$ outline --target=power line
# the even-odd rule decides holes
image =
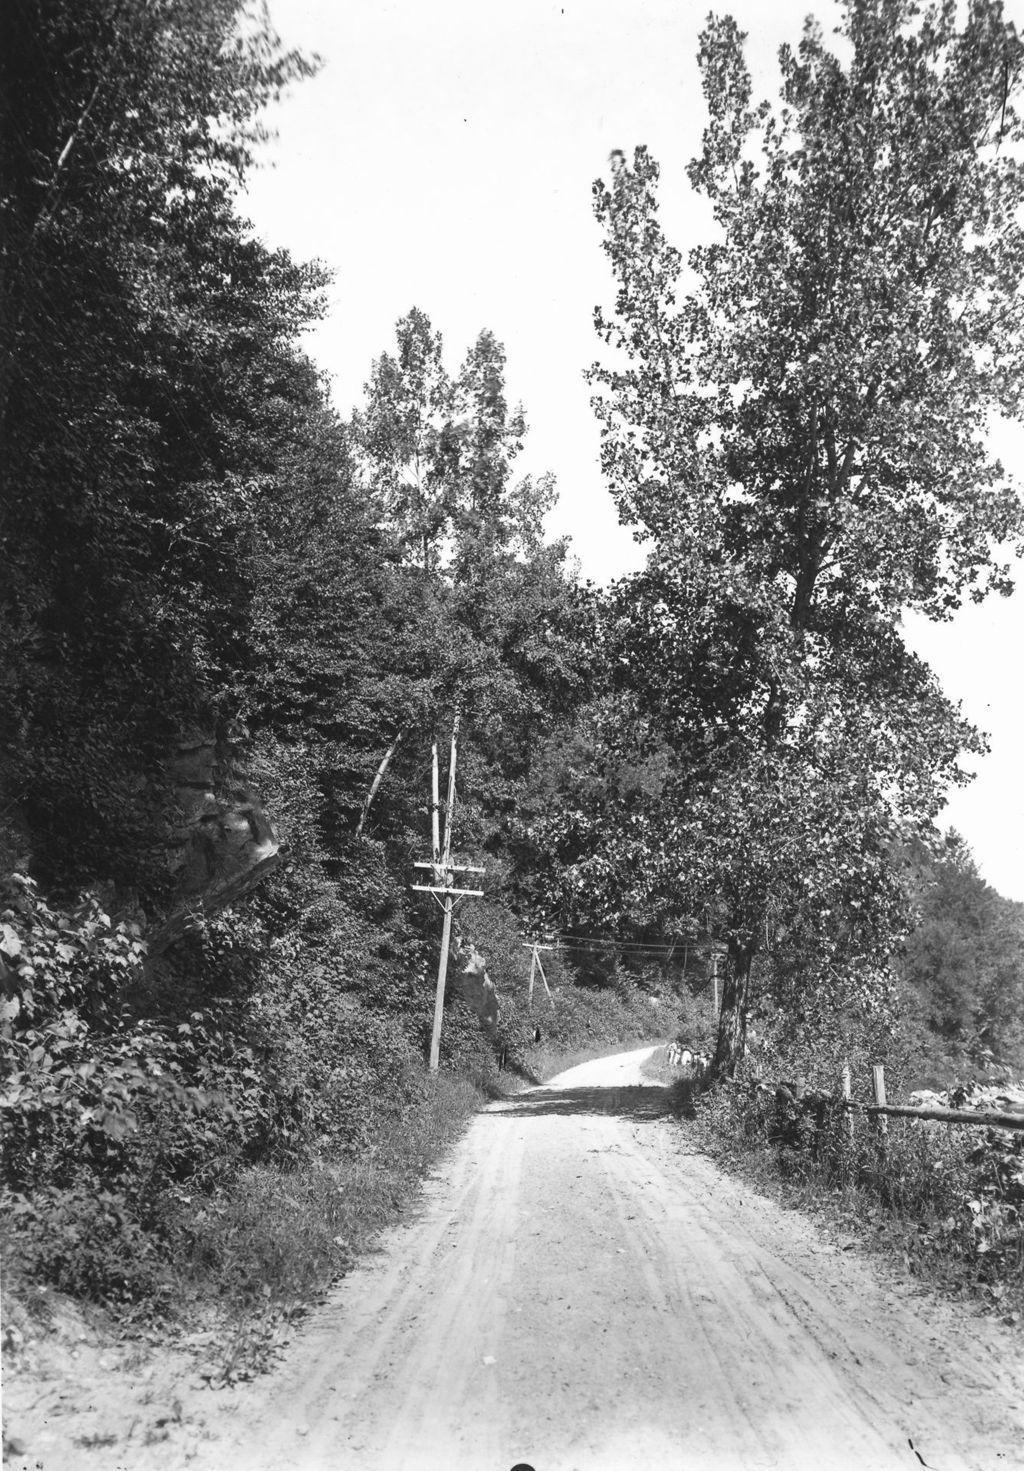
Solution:
[[[673,954],[681,950],[691,950],[695,951],[707,948],[708,942],[697,939],[682,940],[674,942],[638,942],[597,937],[565,935],[555,942],[555,948],[577,948],[594,947],[666,954]]]

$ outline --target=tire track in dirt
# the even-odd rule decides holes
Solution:
[[[204,1450],[195,1465],[214,1471],[435,1471],[507,1471],[518,1461],[545,1471],[771,1468],[876,1471],[920,1467],[909,1438],[935,1471],[985,1471],[1024,1464],[1024,1384],[1017,1341],[999,1325],[970,1318],[946,1303],[896,1288],[867,1261],[836,1249],[809,1221],[753,1194],[689,1147],[687,1129],[666,1118],[664,1091],[640,1084],[644,1051],[587,1065],[480,1116],[427,1190],[415,1218],[386,1233],[377,1256],[352,1273],[292,1347],[282,1372],[238,1396],[238,1419]],[[939,1378],[949,1362],[970,1362],[972,1384],[964,1390]]]

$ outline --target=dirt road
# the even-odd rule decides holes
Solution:
[[[193,1463],[214,1471],[508,1471],[521,1462],[542,1471],[656,1471],[679,1468],[887,1471],[899,1467],[952,1471],[1024,1465],[1024,1388],[1019,1335],[884,1280],[865,1258],[843,1251],[805,1220],[755,1196],[688,1145],[686,1131],[665,1117],[665,1093],[640,1077],[647,1050],[587,1064],[480,1117],[429,1188],[416,1220],[389,1232],[377,1257],[353,1273],[293,1346],[282,1372],[242,1393],[230,1422]]]

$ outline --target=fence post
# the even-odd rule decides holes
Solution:
[[[807,1081],[805,1077],[799,1075],[794,1082],[794,1094],[796,1101],[796,1116],[795,1120],[796,1140],[799,1147],[803,1147],[806,1136],[805,1118],[803,1100],[806,1091]],[[811,1139],[812,1157],[816,1157],[816,1140]]]
[[[851,1107],[851,1076],[850,1063],[845,1062],[842,1071],[842,1095],[844,1102],[845,1124],[847,1135],[852,1145],[854,1135],[854,1122],[853,1111]]]
[[[884,1065],[878,1064],[872,1066],[872,1083],[873,1099],[875,1106],[883,1106],[887,1103],[884,1076]],[[873,1116],[879,1154],[884,1161],[887,1150],[887,1136],[888,1122],[885,1114],[878,1114]]]
[[[872,1066],[872,1080],[873,1100],[876,1107],[884,1107],[887,1102],[884,1075],[884,1065],[878,1064]],[[877,1116],[878,1132],[884,1135],[887,1131],[887,1118],[883,1113]]]

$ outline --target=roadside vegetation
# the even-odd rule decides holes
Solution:
[[[1010,1326],[1024,1322],[1024,1132],[890,1118],[884,1135],[862,1115],[849,1116],[833,1104],[816,1114],[775,1095],[775,1089],[757,1093],[742,1079],[704,1095],[685,1080],[675,1082],[677,1104],[715,1159],[793,1207],[822,1216],[833,1231],[885,1254],[897,1271],[998,1314]]]
[[[896,1270],[991,1311],[1013,1326],[1024,1321],[1024,1131],[890,1117],[883,1132],[861,1112],[846,1113],[840,1103],[843,1066],[850,1066],[853,1105],[871,1104],[871,1065],[884,1065],[888,1101],[1024,1113],[1024,1050],[1021,1045],[1021,987],[1024,982],[1024,906],[1004,899],[981,879],[963,841],[951,833],[938,852],[917,851],[910,881],[918,916],[895,973],[900,1025],[871,1028],[857,1011],[796,1013],[766,1008],[754,1015],[746,1056],[731,1078],[712,1088],[660,1059],[656,1076],[673,1089],[675,1105],[718,1162],[795,1207],[824,1217],[831,1229],[885,1254]],[[698,1014],[685,1019],[677,1035],[693,1051],[706,1050],[708,1022]]]
[[[895,1028],[871,1027],[856,1010],[799,1013],[763,1008],[753,1016],[747,1055],[733,1077],[712,1088],[659,1058],[655,1076],[673,1089],[675,1106],[717,1161],[795,1207],[822,1216],[833,1231],[885,1254],[894,1269],[993,1312],[1013,1326],[1024,1321],[1024,1131],[890,1117],[883,1134],[863,1113],[846,1114],[839,1103],[843,1065],[850,1067],[853,1104],[871,1104],[871,1065],[883,1064],[889,1103],[912,1103],[912,1094],[942,1090],[943,1105],[1020,1112],[1024,1091],[1024,1051],[1021,1046],[1021,987],[1024,982],[1024,906],[1002,898],[980,878],[963,841],[951,833],[935,853],[917,849],[910,882],[918,916],[894,975],[901,1021]],[[693,1051],[707,1051],[708,1015],[686,1015],[677,1035]],[[804,1094],[799,1102],[793,1098],[798,1078]]]
[[[903,641],[906,609],[943,621],[964,601],[1011,591],[1010,559],[1024,545],[1024,505],[984,439],[992,415],[1019,417],[1024,399],[1024,165],[1019,164],[1024,47],[997,0],[956,7],[846,0],[841,61],[812,22],[782,58],[783,105],[754,105],[737,26],[711,18],[699,57],[709,125],[688,179],[714,210],[715,238],[684,262],[658,222],[659,165],[641,146],[593,190],[616,300],[597,322],[616,363],[592,368],[606,479],[622,517],[651,547],[646,568],[604,590],[580,581],[564,544],[544,536],[555,481],[517,474],[527,417],[506,398],[504,347],[486,327],[455,356],[421,306],[408,307],[367,371],[363,403],[342,419],[300,342],[323,309],[328,275],[253,236],[238,201],[275,97],[316,74],[238,0],[17,0],[5,31],[5,92],[12,142],[0,196],[7,255],[0,286],[0,408],[6,481],[0,516],[0,1022],[6,1285],[31,1305],[42,1287],[108,1306],[124,1322],[176,1324],[203,1304],[238,1332],[225,1373],[262,1361],[283,1321],[351,1262],[482,1101],[592,1050],[682,1032],[712,1058],[707,1124],[802,1178],[807,1155],[740,1101],[751,1028],[779,1065],[885,1061],[895,1084],[1020,1061],[1024,1004],[1021,907],[992,894],[936,817],[982,740]],[[984,1287],[1020,1271],[1008,1193],[995,1237],[975,1229],[991,1203],[967,1153],[895,1132],[886,1163],[819,1147],[812,1173],[867,1214],[883,1206],[920,1235],[912,1260],[962,1262]],[[411,887],[431,842],[431,747],[445,749],[460,717],[453,856],[484,875],[457,920],[495,990],[453,959],[438,1077],[426,1076],[440,925],[435,898]],[[552,993],[527,1004],[530,942],[541,939]]]
[[[74,1169],[58,1169],[51,1155],[30,1187],[9,1193],[3,1236],[7,1323],[28,1337],[46,1327],[55,1292],[106,1308],[111,1331],[159,1332],[170,1341],[204,1330],[203,1351],[211,1381],[225,1383],[269,1367],[297,1319],[370,1248],[383,1228],[401,1218],[422,1183],[479,1108],[581,1061],[654,1038],[657,1021],[647,996],[625,986],[618,996],[576,990],[562,978],[539,1043],[534,1040],[534,1022],[514,1040],[511,1064],[501,1070],[498,1051],[481,1036],[478,1018],[465,1003],[455,1002],[445,1020],[453,1036],[446,1064],[436,1076],[425,1075],[420,1058],[407,1060],[405,1074],[382,1089],[354,1147],[303,1148],[295,1140],[288,1158],[241,1158],[214,1136],[224,1101],[175,1119],[180,1142],[190,1133],[196,1164],[169,1181],[145,1124],[123,1124],[130,1156],[115,1162],[110,1132],[68,1131],[63,1148],[79,1156]],[[63,1068],[45,1068],[57,1090]],[[55,1094],[46,1116],[62,1117]],[[103,1162],[95,1160],[96,1140],[102,1140]],[[142,1089],[131,1093],[133,1107],[140,1107]]]
[[[237,188],[256,159],[266,105],[317,70],[235,0],[208,5],[19,0],[5,29],[5,90],[15,131],[1,199],[10,261],[2,280],[4,496],[0,517],[5,569],[0,606],[0,956],[6,1301],[39,1287],[109,1306],[121,1322],[178,1324],[204,1304],[220,1317],[274,1321],[345,1268],[481,1102],[498,1090],[500,1059],[531,1071],[525,940],[547,920],[529,894],[532,869],[519,815],[539,752],[556,748],[601,677],[593,648],[597,601],[542,532],[554,484],[513,473],[526,419],[505,397],[503,348],[485,328],[455,364],[423,310],[409,310],[368,370],[364,405],[343,422],[297,340],[321,309],[325,274],[254,238],[238,207]],[[430,848],[430,745],[446,743],[462,709],[455,857],[485,869],[485,898],[459,908],[461,936],[483,955],[503,1009],[497,1021],[463,998],[453,955],[438,1078],[425,1076],[440,926],[433,900],[409,887]],[[550,1055],[642,1034],[653,1011],[624,976],[576,977],[554,964],[555,1020],[543,1024]]]

